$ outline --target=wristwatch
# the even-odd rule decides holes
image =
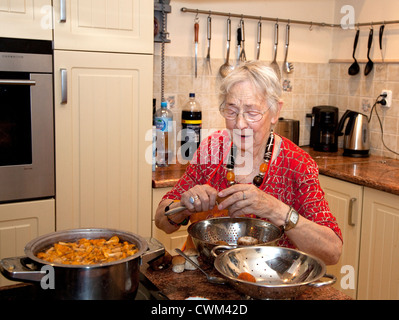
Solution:
[[[287,231],[293,229],[297,224],[299,219],[299,215],[297,211],[290,206],[289,212],[287,213],[287,217],[285,223],[283,227],[284,231]]]

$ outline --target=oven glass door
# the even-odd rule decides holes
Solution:
[[[32,163],[32,136],[31,113],[31,99],[30,86],[34,83],[29,80],[29,73],[24,73],[0,72],[0,166],[26,165]]]
[[[0,72],[0,203],[24,200],[54,197],[54,127],[52,74],[46,73]]]

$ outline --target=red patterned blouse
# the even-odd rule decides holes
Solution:
[[[328,203],[324,197],[324,193],[320,186],[318,178],[318,168],[316,162],[304,151],[286,138],[281,136],[282,140],[277,157],[271,164],[262,184],[259,188],[295,209],[300,215],[316,223],[330,228],[342,239],[342,234],[335,218],[330,211]],[[216,132],[203,140],[185,173],[172,189],[162,199],[169,199],[180,200],[181,194],[196,185],[207,183],[219,191],[228,187],[226,164],[231,147],[231,141],[227,130]],[[285,234],[277,245],[295,248]],[[212,217],[215,211],[211,210],[206,218]]]

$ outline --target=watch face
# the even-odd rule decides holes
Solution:
[[[299,218],[299,214],[295,211],[293,211],[293,215],[292,213],[290,219],[293,224],[296,224],[297,223]]]

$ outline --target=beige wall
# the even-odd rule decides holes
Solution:
[[[209,0],[175,1],[171,0],[172,12],[168,17],[168,30],[170,34],[171,43],[166,45],[166,55],[165,98],[174,97],[175,105],[171,108],[179,127],[181,109],[190,92],[195,92],[203,109],[203,125],[205,129],[219,129],[225,126],[218,112],[218,101],[217,97],[219,77],[217,71],[224,60],[225,50],[225,26],[226,18],[214,16],[212,20],[212,49],[211,54],[213,75],[206,75],[203,71],[203,64],[206,53],[206,15],[200,15],[200,42],[199,77],[194,78],[193,39],[193,28],[194,14],[180,12],[181,7],[237,13],[304,20],[340,23],[340,7],[349,4],[355,8],[356,20],[361,22],[370,21],[395,20],[394,13],[399,11],[399,1],[391,0],[377,1],[387,7],[387,15],[371,0],[312,0],[262,1],[226,0],[213,1]],[[303,26],[292,25],[289,58],[294,64],[294,74],[283,75],[283,79],[288,81],[292,89],[283,93],[284,106],[281,114],[286,118],[301,120],[300,145],[309,144],[310,121],[306,116],[315,105],[328,104],[336,106],[340,109],[340,114],[349,109],[369,114],[371,106],[383,88],[393,90],[393,107],[387,110],[378,109],[384,126],[384,142],[395,151],[399,153],[399,63],[375,64],[373,71],[366,77],[363,73],[365,63],[361,63],[361,73],[355,76],[349,76],[347,70],[351,63],[354,31],[328,28],[314,27],[312,31]],[[399,25],[386,26],[384,45],[384,54],[387,59],[395,59],[399,62],[397,41]],[[271,62],[272,56],[273,22],[263,22],[261,60]],[[399,157],[385,150],[381,142],[381,134],[375,113],[371,121],[372,139],[371,152],[395,158]],[[255,34],[257,21],[245,20],[247,59],[253,59],[255,50]],[[160,102],[160,45],[156,43],[154,61],[154,97]],[[365,59],[365,48],[369,27],[362,27],[357,57]],[[280,24],[280,39],[278,59],[281,63],[284,57],[284,34],[285,24]],[[376,60],[380,58],[378,43],[378,30],[379,26],[375,26],[373,56]],[[232,19],[232,29],[235,33],[239,19]],[[231,47],[236,45],[234,36]]]

